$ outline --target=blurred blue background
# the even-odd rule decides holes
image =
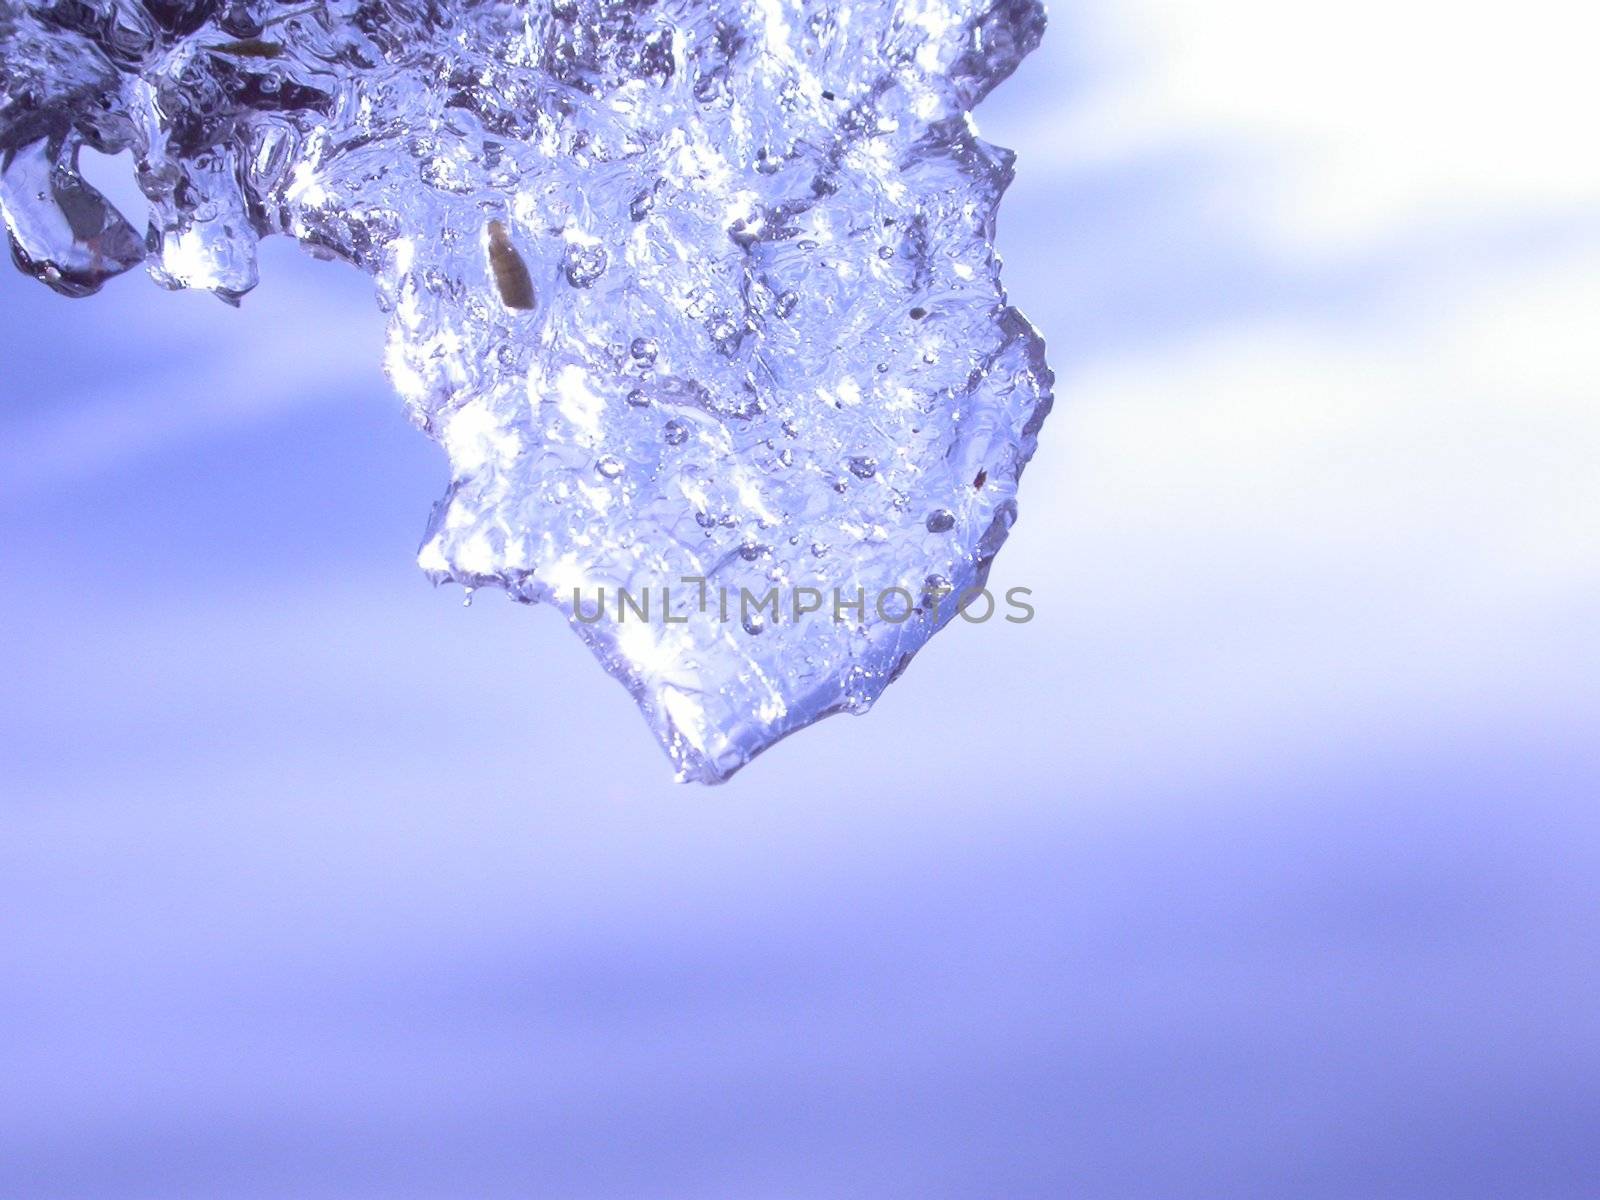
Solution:
[[[129,277],[82,303],[0,273],[0,623],[0,1198],[830,1199],[835,1198],[1568,1198],[1600,1196],[1600,192],[1593,18],[1538,0],[1492,21],[1419,0],[1339,6],[1093,0],[1056,7],[1045,45],[979,112],[983,134],[1021,155],[1001,226],[1011,295],[1046,334],[1059,393],[994,582],[1034,589],[1034,623],[949,629],[866,718],[831,720],[778,746],[723,789],[680,788],[629,701],[552,613],[427,587],[411,558],[444,479],[443,455],[407,425],[380,372],[381,320],[362,277],[273,243],[242,312]]]

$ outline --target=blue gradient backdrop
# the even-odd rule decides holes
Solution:
[[[0,624],[0,1199],[540,1200],[1134,1200],[1269,1197],[1566,1200],[1600,1195],[1600,471],[1600,174],[1593,152],[1593,29],[1566,7],[1535,1],[1487,29],[1435,4],[1355,2],[1334,16],[1254,0],[1105,2],[1058,8],[1045,46],[979,113],[984,134],[1021,155],[1001,224],[1009,287],[1048,339],[1060,394],[994,581],[1034,589],[1034,623],[949,629],[866,718],[835,718],[779,746],[721,790],[679,788],[630,703],[552,613],[427,587],[411,561],[444,461],[404,420],[380,373],[381,319],[360,276],[273,243],[243,311],[126,278],[92,301],[66,302],[12,273],[0,278]]]

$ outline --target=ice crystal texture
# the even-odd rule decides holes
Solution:
[[[1001,290],[992,232],[1012,156],[977,139],[968,111],[1036,45],[1044,24],[1038,0],[326,0],[322,3],[192,0],[0,0],[0,198],[17,265],[62,292],[83,296],[142,260],[161,285],[209,289],[234,303],[256,283],[256,241],[276,232],[371,272],[390,322],[386,369],[417,423],[447,450],[454,480],[434,511],[419,557],[430,576],[555,605],[635,698],[684,779],[720,781],[779,738],[831,712],[864,710],[986,574],[1014,518],[1016,485],[1050,401],[1041,342]],[[79,147],[132,153],[151,214],[143,236],[77,173]],[[618,606],[619,588],[651,609]]]

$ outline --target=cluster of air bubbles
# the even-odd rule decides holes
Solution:
[[[608,260],[606,252],[601,246],[573,243],[568,246],[563,259],[563,270],[568,283],[575,288],[589,288],[605,273]]]
[[[849,458],[847,463],[850,473],[862,480],[870,480],[877,474],[878,464],[877,460],[871,456],[861,455],[856,455]]]

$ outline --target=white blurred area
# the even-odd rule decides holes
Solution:
[[[1051,53],[1064,50],[1085,77],[1069,106],[1025,129],[1050,146],[1041,157],[1066,166],[1180,147],[1206,147],[1250,166],[1245,192],[1223,196],[1284,251],[1315,255],[1354,251],[1368,243],[1524,209],[1591,211],[1600,195],[1600,158],[1590,150],[1600,90],[1591,54],[1600,26],[1593,9],[1567,0],[1536,0],[1515,6],[1455,6],[1431,0],[1358,0],[1332,8],[1243,0],[1197,4],[1174,0],[1059,5]]]
[[[1055,7],[1045,45],[978,115],[983,135],[1020,153],[1000,232],[1012,298],[1044,328],[1058,376],[1058,408],[1016,539],[1044,561],[1038,522],[1073,531],[1054,593],[1160,624],[1163,604],[1205,608],[1208,636],[1235,648],[1215,665],[1216,702],[1253,704],[1265,724],[1297,723],[1319,689],[1341,691],[1345,718],[1381,711],[1390,722],[1474,695],[1493,710],[1531,688],[1563,712],[1595,713],[1600,576],[1600,159],[1592,145],[1600,82],[1591,60],[1600,18],[1584,6],[1550,2],[1499,10],[1428,3],[1359,3],[1328,9],[1240,0],[1205,5],[1137,0]],[[1289,692],[1240,686],[1240,657],[1264,660]]]

